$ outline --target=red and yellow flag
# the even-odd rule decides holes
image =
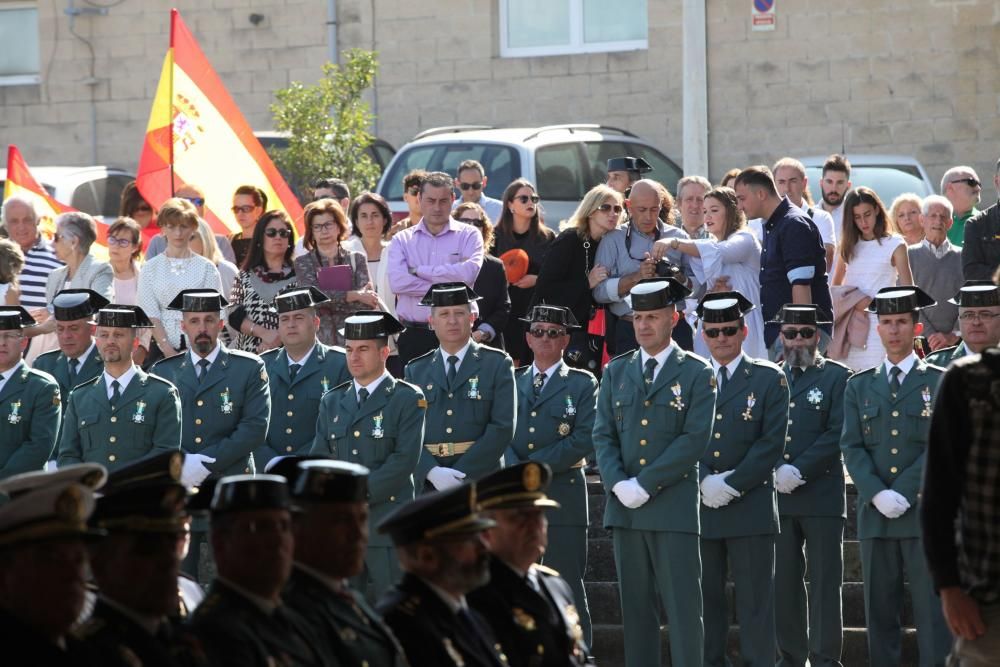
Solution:
[[[53,220],[62,213],[76,210],[55,200],[33,177],[28,166],[16,145],[10,144],[8,149],[6,180],[4,186],[3,199],[18,195],[34,201],[37,212],[41,221],[40,226],[50,239],[54,231]]]
[[[165,57],[147,128],[138,168],[137,185],[144,198],[157,209],[184,184],[196,185],[206,193],[205,216],[210,225],[219,233],[240,230],[231,211],[233,191],[242,184],[257,185],[268,195],[268,209],[283,209],[301,230],[302,207],[265,151],[183,21],[177,9],[171,9],[170,47]]]

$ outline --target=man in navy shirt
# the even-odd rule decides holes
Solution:
[[[787,198],[779,197],[771,172],[766,166],[753,166],[743,170],[735,179],[735,189],[740,206],[748,219],[760,218],[764,221],[760,276],[762,313],[765,323],[765,343],[775,356],[772,348],[779,331],[779,325],[771,322],[784,303],[815,304],[823,313],[832,314],[832,304],[826,269],[825,249],[817,228],[805,213],[791,204]]]

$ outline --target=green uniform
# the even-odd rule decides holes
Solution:
[[[805,482],[789,494],[778,493],[780,529],[776,544],[775,604],[779,667],[804,667],[806,661],[815,666],[841,665],[843,626],[841,596],[843,569],[842,545],[846,513],[845,482],[839,445],[843,422],[843,397],[850,370],[842,364],[820,357],[798,377],[786,363],[783,367],[790,389],[790,398],[785,452],[775,465],[790,464],[799,470]],[[809,578],[808,610],[805,579],[807,561]]]
[[[270,396],[264,362],[256,355],[227,348],[220,344],[219,354],[209,368],[207,377],[200,383],[189,350],[154,364],[153,370],[176,386],[182,398],[183,417],[181,445],[184,452],[200,454],[217,459],[213,463],[204,462],[213,478],[254,472],[254,465],[251,452],[265,442],[270,414]]]
[[[925,363],[943,368],[947,368],[952,361],[972,354],[963,342],[957,345],[940,349],[928,355],[924,359]]]
[[[774,658],[775,634],[774,596],[774,553],[778,522],[773,470],[784,449],[788,416],[789,393],[783,372],[773,363],[744,356],[718,393],[712,439],[700,462],[699,478],[732,470],[725,482],[741,495],[719,509],[700,505],[701,527],[702,584],[705,632],[705,666],[721,667],[727,663],[726,648],[729,625],[728,603],[725,590],[727,571],[732,571],[741,653],[745,664],[770,664]]]
[[[70,392],[73,388],[90,380],[104,372],[104,362],[94,346],[74,376],[71,377],[68,359],[62,351],[55,350],[41,354],[34,361],[33,368],[48,373],[58,382],[62,396],[68,399]]]
[[[615,358],[609,363],[601,380],[593,441],[607,496],[603,525],[613,530],[615,558],[621,593],[626,665],[633,666],[660,664],[658,591],[670,623],[670,650],[673,665],[702,665],[703,639],[701,596],[701,566],[699,552],[699,514],[698,461],[709,443],[715,404],[715,383],[711,368],[703,358],[674,347],[648,390],[644,379],[642,354],[640,349]],[[650,498],[637,509],[628,509],[611,491],[616,484],[634,477]]]
[[[103,373],[74,389],[67,402],[65,424],[59,444],[58,461],[59,466],[84,462],[98,463],[113,471],[127,463],[154,453],[176,450],[180,447],[181,430],[180,403],[177,390],[170,382],[135,367],[135,373],[121,394],[116,406],[112,407]]]
[[[844,407],[844,424],[841,442],[847,469],[858,492],[858,533],[861,549],[870,664],[875,665],[900,665],[901,630],[898,611],[902,608],[903,569],[909,580],[921,667],[943,664],[951,642],[920,545],[920,527],[917,507],[925,457],[928,431],[937,385],[944,370],[916,358],[895,396],[891,392],[885,364],[855,374],[847,383]],[[911,507],[896,519],[886,518],[873,504],[874,496],[887,488],[905,496]]]
[[[516,401],[512,359],[502,351],[470,341],[464,358],[458,366],[454,381],[449,384],[446,375],[445,359],[448,355],[438,348],[411,361],[405,368],[405,379],[421,388],[428,403],[424,436],[424,447],[413,478],[419,490],[424,487],[427,473],[435,466],[454,468],[466,474],[468,480],[475,480],[501,467],[501,459],[512,440],[516,417]],[[469,448],[463,453],[455,455],[452,445]]]
[[[259,470],[263,470],[269,461],[278,456],[301,455],[308,453],[314,439],[321,398],[327,391],[349,379],[343,348],[327,346],[318,342],[292,380],[287,352],[282,348],[269,351],[261,355],[266,368],[271,399],[271,418],[265,443],[254,452],[254,459]]]
[[[535,398],[533,387],[535,366],[520,367],[516,372],[518,416],[514,439],[505,456],[506,465],[530,461],[549,464],[553,472],[553,479],[547,491],[548,497],[560,503],[561,508],[547,511],[548,523],[548,547],[542,561],[545,565],[557,571],[572,589],[585,641],[589,646],[591,639],[591,621],[583,580],[587,562],[587,533],[589,522],[588,495],[584,471],[585,459],[593,453],[592,433],[596,410],[597,382],[590,372],[571,368],[561,359],[554,367],[545,371],[548,377],[540,394]]]
[[[0,479],[24,472],[41,470],[50,454],[54,450],[61,413],[59,385],[51,375],[28,367],[21,362],[13,368],[0,374],[8,378],[0,393]]]
[[[369,521],[370,529],[366,563],[369,580],[365,593],[372,601],[381,596],[401,575],[390,537],[377,531],[378,524],[397,507],[413,499],[415,495],[413,474],[420,456],[426,403],[419,388],[385,374],[380,384],[360,406],[353,380],[333,388],[322,399],[311,454],[330,455],[338,459],[360,464],[369,469],[368,483]]]

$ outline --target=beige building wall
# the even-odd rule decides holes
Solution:
[[[750,31],[750,0],[707,0],[709,155],[713,181],[730,167],[773,161],[778,157],[840,151],[915,154],[936,180],[952,164],[970,163],[986,178],[1000,155],[1000,4],[992,0],[847,0],[778,0],[775,32]],[[372,102],[378,116],[376,133],[398,146],[419,131],[436,125],[474,123],[503,126],[595,122],[623,127],[645,137],[681,163],[682,0],[648,0],[648,51],[526,58],[499,58],[498,0],[337,0],[339,48],[376,48],[381,68]],[[65,0],[39,3],[43,83],[29,86],[0,87],[0,143],[17,142],[31,165],[90,164],[95,134],[97,162],[135,168],[167,40],[169,6],[176,5],[254,129],[269,129],[272,92],[293,80],[314,81],[327,55],[326,4],[323,0],[126,0],[102,16],[76,18],[75,30],[95,48],[93,60],[85,43],[70,34]],[[265,16],[257,27],[248,20],[251,12]]]

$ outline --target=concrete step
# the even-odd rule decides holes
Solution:
[[[593,628],[593,650],[597,663],[603,667],[624,667],[624,650],[623,631],[620,625],[595,624]],[[865,667],[869,665],[865,631],[861,629],[852,628],[845,630],[843,648],[842,663],[851,667]],[[908,629],[903,635],[901,665],[917,665],[916,632]],[[727,655],[735,667],[743,664],[739,658],[738,627],[733,627],[730,631],[727,648]],[[669,656],[669,630],[665,627],[661,629],[661,647],[662,665],[672,665]]]

